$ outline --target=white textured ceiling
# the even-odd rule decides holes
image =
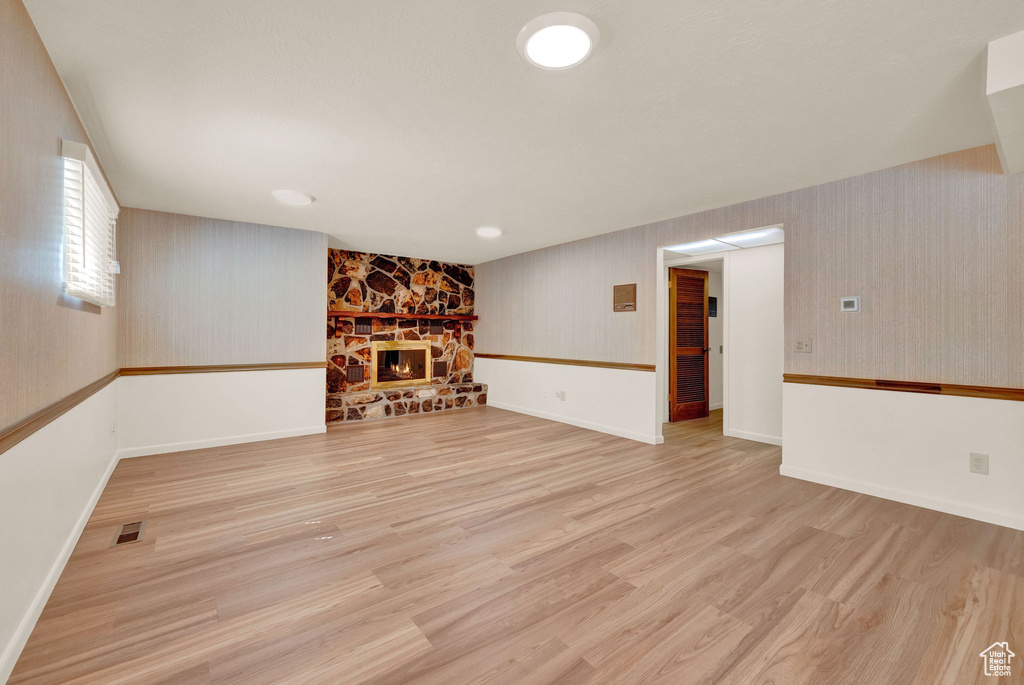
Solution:
[[[1024,28],[1022,0],[634,0],[503,0],[180,0],[26,0],[27,7],[74,101],[122,205],[325,231],[336,246],[472,263],[875,170],[993,141],[985,97],[985,43]],[[568,71],[545,71],[526,65],[515,48],[516,33],[529,19],[554,10],[579,11],[598,23],[602,40],[588,62]],[[299,189],[319,198],[309,207],[282,207],[268,193],[275,188]],[[497,240],[481,240],[472,232],[479,225],[499,225],[506,234]]]

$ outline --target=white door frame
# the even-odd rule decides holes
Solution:
[[[669,268],[721,259],[723,263],[723,292],[719,315],[723,317],[723,435],[731,436],[730,399],[730,352],[732,347],[730,317],[732,312],[730,287],[731,259],[732,250],[691,257],[668,251],[666,245],[656,249],[656,390],[656,405],[654,433],[661,442],[663,424],[668,421],[668,380],[669,366],[668,331],[668,306]],[[770,226],[784,229],[784,224],[778,223]],[[742,435],[737,437],[751,438]]]
[[[658,248],[657,312],[656,323],[657,346],[656,377],[658,435],[661,435],[662,425],[668,421],[668,374],[669,370],[668,313],[669,269],[693,264],[722,261],[723,265],[722,278],[722,301],[719,305],[719,314],[723,319],[723,376],[722,380],[723,404],[723,434],[728,435],[729,427],[729,356],[730,349],[729,298],[729,274],[730,264],[728,251],[692,257],[669,252],[663,248]]]

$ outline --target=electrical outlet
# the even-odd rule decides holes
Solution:
[[[989,475],[989,455],[977,453],[970,453],[970,464],[969,469],[971,473],[986,475]]]
[[[801,353],[812,353],[812,342],[808,339],[803,340],[796,340],[794,348],[796,352]]]
[[[562,390],[555,392],[555,394],[557,399],[561,401],[565,401],[566,399],[566,391]]]

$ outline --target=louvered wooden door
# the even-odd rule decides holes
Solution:
[[[708,348],[707,272],[672,268],[670,275],[670,422],[709,416],[708,391]]]

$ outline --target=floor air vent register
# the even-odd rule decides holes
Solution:
[[[146,527],[146,521],[140,521],[120,525],[117,529],[110,547],[118,546],[140,541],[143,537]]]

